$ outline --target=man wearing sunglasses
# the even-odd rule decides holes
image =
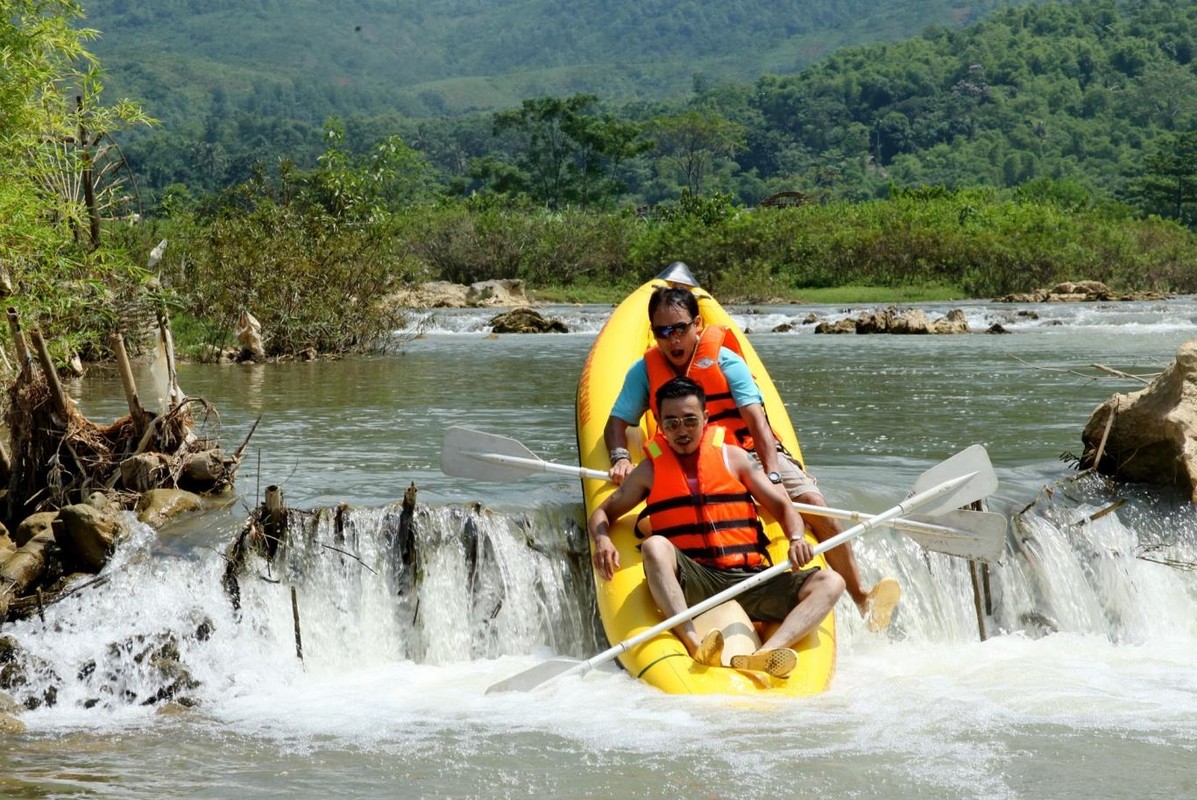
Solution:
[[[800,568],[813,559],[813,551],[804,534],[804,522],[781,487],[768,479],[760,464],[734,443],[724,427],[709,424],[702,386],[687,377],[678,377],[661,386],[655,397],[660,413],[660,433],[646,445],[646,457],[590,516],[587,527],[594,543],[594,568],[608,581],[620,566],[619,554],[609,537],[609,524],[645,500],[645,510],[638,524],[647,521],[649,534],[640,545],[645,573],[653,599],[666,617],[671,617],[770,566],[766,540],[754,500],[776,517],[790,542],[788,555],[793,569],[745,592],[736,598],[751,619],[780,623],[775,631],[754,654],[732,656],[732,668],[765,672],[780,678],[788,676],[798,661],[792,647],[825,619],[844,589],[844,580],[835,571]],[[673,629],[695,660],[709,666],[722,666],[722,634],[717,628],[700,640],[692,620]]]
[[[726,428],[735,443],[752,453],[762,466],[768,479],[786,490],[792,500],[813,505],[827,505],[815,481],[778,443],[765,416],[763,397],[744,359],[724,344],[735,340],[720,326],[703,327],[697,299],[687,287],[671,286],[657,288],[650,297],[648,311],[656,345],[629,369],[605,427],[603,436],[611,458],[610,479],[618,485],[633,471],[626,431],[648,410],[661,419],[653,394],[669,379],[685,375],[700,384],[706,392],[706,408],[712,424]],[[850,544],[845,544],[827,552],[828,563],[846,580],[847,590],[870,630],[880,630],[887,626],[901,592],[896,581],[887,577],[870,589],[863,584]],[[824,541],[839,533],[840,525],[830,518],[810,515],[808,522],[817,540]]]

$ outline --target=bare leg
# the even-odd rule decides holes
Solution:
[[[762,644],[761,651],[776,648],[790,648],[818,626],[831,611],[844,590],[844,581],[840,574],[829,570],[821,570],[808,578],[803,584],[798,594],[798,604],[789,613],[774,633]]]
[[[845,543],[825,553],[828,565],[844,579],[847,591],[863,617],[868,613],[868,597],[869,589],[862,582],[850,543]],[[841,527],[837,520],[812,514],[803,515],[803,520],[808,524],[819,542],[826,541],[841,532]],[[791,499],[810,505],[828,506],[822,496],[814,491]]]
[[[646,577],[653,598],[658,607],[667,618],[685,611],[688,607],[678,577],[677,554],[676,547],[666,538],[659,536],[650,536],[642,542],[641,549]],[[701,643],[695,627],[690,619],[672,629],[692,656]]]

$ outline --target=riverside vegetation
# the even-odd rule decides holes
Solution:
[[[1197,238],[1185,223],[1193,224],[1197,135],[1186,131],[1195,111],[1178,98],[1176,130],[1143,144],[1137,191],[1121,198],[1059,175],[1011,172],[1012,183],[965,188],[877,182],[885,164],[841,154],[842,164],[863,165],[875,192],[822,191],[815,163],[789,176],[801,188],[787,208],[745,202],[746,187],[779,188],[786,179],[728,184],[743,169],[729,157],[748,142],[707,90],[688,111],[650,124],[611,113],[591,95],[531,100],[491,118],[492,133],[507,149],[471,159],[463,174],[447,174],[432,147],[420,150],[392,132],[363,148],[336,119],[324,126],[322,152],[310,168],[276,157],[213,191],[176,184],[163,188],[152,214],[138,219],[124,202],[129,184],[100,178],[106,164],[128,168],[110,146],[113,136],[151,121],[135,104],[102,105],[99,76],[84,47],[89,35],[71,25],[80,8],[69,0],[13,0],[11,16],[0,23],[0,45],[20,54],[0,92],[0,221],[0,287],[25,320],[35,320],[58,357],[105,358],[109,331],[123,329],[133,347],[159,309],[171,311],[181,343],[229,344],[238,314],[248,310],[262,322],[268,356],[289,356],[306,349],[343,354],[385,346],[401,312],[381,301],[403,284],[439,279],[462,282],[514,277],[559,296],[611,299],[674,260],[685,260],[704,284],[723,299],[792,298],[849,284],[972,298],[1023,291],[1065,280],[1098,279],[1119,290],[1197,292]],[[653,191],[632,191],[629,171],[652,175]],[[878,151],[895,166],[902,154]]]

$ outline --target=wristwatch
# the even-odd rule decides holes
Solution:
[[[771,471],[767,473],[767,477],[770,481],[772,483],[776,485],[782,483],[782,478],[778,471]]]

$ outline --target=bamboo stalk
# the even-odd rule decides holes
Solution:
[[[130,414],[135,424],[139,428],[144,415],[144,411],[140,404],[138,393],[124,341],[123,336],[120,332],[114,332],[111,336],[111,345],[116,358]]]
[[[280,486],[276,485],[269,485],[265,491],[265,506],[272,520],[277,521],[285,509],[283,494]]]
[[[181,391],[178,385],[172,334],[171,332],[169,318],[165,310],[160,310],[158,314],[159,332],[165,355],[167,367],[169,409],[174,409],[181,401]]]
[[[1092,464],[1092,469],[1099,472],[1099,465],[1115,418],[1119,410],[1121,399],[1118,395],[1113,396],[1113,404],[1095,455]]]
[[[287,520],[287,514],[281,487],[277,485],[270,485],[265,489],[264,508],[266,513],[263,522],[263,530],[266,536],[268,558],[273,559],[286,534]]]
[[[22,330],[17,309],[10,306],[7,310],[8,321],[18,361],[18,371],[23,375],[27,373],[31,359],[27,343]]]
[[[34,327],[30,332],[30,337],[37,353],[43,371],[52,394],[52,399],[56,409],[60,414],[65,422],[69,412],[68,400],[64,392],[56,370],[51,359],[48,349],[39,329]]]

